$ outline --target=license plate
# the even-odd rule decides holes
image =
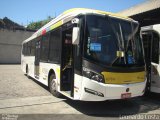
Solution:
[[[131,93],[125,93],[121,94],[121,99],[124,99],[131,98]]]

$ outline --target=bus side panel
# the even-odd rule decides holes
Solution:
[[[83,77],[77,74],[74,74],[74,99],[79,100],[80,98],[81,93],[82,89],[82,83]]]
[[[34,56],[31,56],[27,58],[28,60],[27,59],[28,63],[28,75],[34,78],[34,66],[35,68],[34,64],[35,58]]]
[[[34,77],[34,65],[35,57],[33,56],[26,56],[22,55],[21,58],[22,56],[21,61],[21,68],[24,73],[26,73],[26,68],[28,64],[28,75],[32,77]]]
[[[48,80],[49,76],[48,76],[51,69],[55,72],[55,74],[58,84],[58,92],[60,89],[60,85],[59,87],[60,83],[60,65],[55,64],[51,63],[46,63],[40,62],[40,72],[39,81],[47,86],[48,86]]]

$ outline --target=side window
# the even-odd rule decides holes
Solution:
[[[29,41],[28,44],[28,54],[30,57],[31,53],[31,41]]]
[[[153,37],[152,50],[152,62],[159,64],[159,38],[158,34],[154,33],[153,32]]]
[[[55,30],[50,33],[50,38],[49,53],[49,61],[59,63],[60,61],[60,57],[61,43],[61,32],[60,28],[59,28]]]
[[[28,50],[29,52],[28,41],[26,44],[26,56],[28,56],[28,52],[29,54]]]
[[[24,43],[24,54],[26,57],[27,46],[26,48],[26,43]]]
[[[31,55],[34,56],[35,54],[35,39],[31,41]]]
[[[22,53],[24,56],[24,43],[22,46]]]
[[[31,40],[33,41],[30,41],[26,43],[23,44],[23,47],[22,54],[26,56],[34,56],[35,54],[35,40]]]
[[[41,45],[41,60],[44,61],[48,61],[49,45],[49,34],[45,34],[47,35],[42,36],[41,43],[42,47]]]

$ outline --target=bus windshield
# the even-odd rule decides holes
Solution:
[[[84,50],[84,57],[89,60],[97,63],[109,66],[143,66],[144,64],[143,54],[142,43],[140,37],[139,31],[139,27],[138,23],[124,20],[111,17],[101,16],[91,15],[87,15],[86,18],[86,32]]]

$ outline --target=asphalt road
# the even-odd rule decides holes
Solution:
[[[119,100],[100,102],[87,102],[73,101],[64,97],[60,98],[53,97],[48,91],[47,87],[44,86],[32,79],[28,79],[21,70],[19,65],[0,65],[0,119],[4,120],[8,117],[13,118],[20,120],[33,120],[31,119],[48,120],[53,119],[53,117],[56,119],[66,119],[70,120],[77,119],[82,119],[86,120],[93,119],[106,119],[108,118],[112,120],[115,119],[124,119],[125,116],[134,117],[140,115],[143,117],[147,116],[148,117],[152,116],[156,114],[156,120],[159,116],[160,119],[160,94],[152,94],[147,97],[141,97],[128,100]]]

